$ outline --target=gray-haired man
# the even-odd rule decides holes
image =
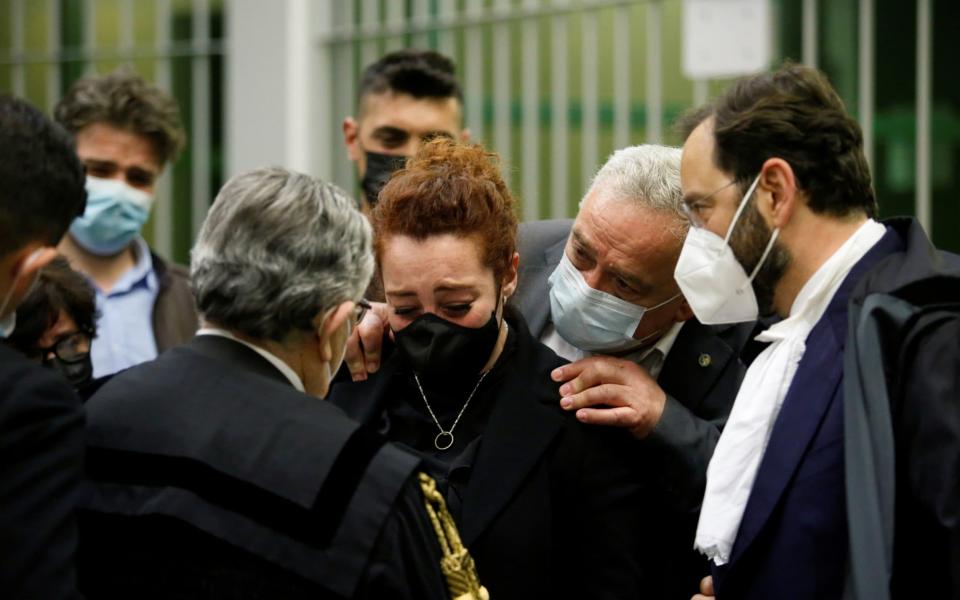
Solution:
[[[738,356],[751,327],[708,327],[696,321],[673,276],[688,224],[682,211],[679,170],[681,150],[657,145],[640,145],[616,151],[599,170],[582,202],[576,219],[525,223],[520,228],[520,271],[516,299],[533,334],[560,355],[576,362],[557,369],[552,376],[563,382],[561,405],[586,423],[615,426],[629,431],[636,441],[628,447],[651,491],[650,560],[661,564],[650,568],[653,597],[690,597],[706,567],[690,550],[708,463],[745,370]]]
[[[346,418],[336,407],[321,401],[340,362],[359,299],[373,271],[370,227],[351,199],[337,188],[307,176],[272,167],[240,175],[227,182],[208,214],[192,254],[191,278],[204,325],[192,341],[113,377],[88,403],[90,492],[81,540],[82,583],[90,597],[211,597],[316,598],[446,598],[447,592],[439,566],[439,550],[416,478],[417,460]]]

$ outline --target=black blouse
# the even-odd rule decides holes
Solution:
[[[440,431],[429,412],[411,369],[404,365],[393,373],[390,388],[396,392],[387,402],[377,427],[380,434],[420,456],[427,471],[436,481],[455,519],[459,519],[464,495],[489,417],[495,404],[496,394],[505,375],[505,369],[516,349],[516,334],[508,325],[507,338],[502,352],[494,366],[477,386],[479,378],[455,382],[433,382],[421,376],[420,383],[434,413],[445,431],[449,431],[476,385],[476,390],[452,433],[454,437],[453,445],[445,450],[439,450],[434,443]]]

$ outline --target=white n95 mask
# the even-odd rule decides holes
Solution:
[[[759,181],[759,174],[744,196],[724,238],[704,228],[690,225],[674,274],[676,280],[694,314],[701,323],[711,325],[756,321],[759,313],[756,295],[751,284],[768,256],[779,234],[779,229],[775,229],[757,265],[748,277],[729,244],[729,239],[742,212],[749,201]]]
[[[550,286],[551,317],[557,332],[564,340],[581,350],[593,352],[616,352],[628,350],[642,345],[648,338],[634,339],[634,334],[645,312],[659,308],[677,298],[679,294],[653,307],[648,308],[636,305],[596,289],[591,288],[565,254],[548,281]]]

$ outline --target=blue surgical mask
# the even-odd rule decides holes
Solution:
[[[153,201],[151,194],[133,188],[121,180],[99,178],[88,176],[86,180],[87,202],[84,214],[74,220],[70,228],[71,237],[84,249],[99,256],[111,256],[125,249],[139,233],[149,216]]]
[[[558,266],[549,279],[551,310],[551,318],[558,333],[566,341],[581,350],[593,352],[621,352],[635,348],[645,343],[650,336],[638,340],[633,337],[645,313],[663,306],[677,298],[680,293],[652,307],[639,306],[590,287],[576,268],[564,254]]]

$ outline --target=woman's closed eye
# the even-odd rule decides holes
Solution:
[[[408,306],[404,307],[393,307],[394,314],[398,316],[411,316],[415,314],[415,312],[419,311],[421,307],[413,306]]]
[[[451,315],[460,316],[466,315],[470,311],[472,307],[472,303],[459,303],[455,304],[443,305],[443,311]]]

